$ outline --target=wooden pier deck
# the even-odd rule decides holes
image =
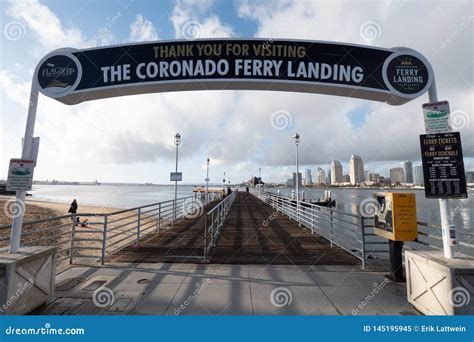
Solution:
[[[337,246],[331,247],[327,240],[316,234],[312,235],[308,229],[300,227],[296,222],[287,218],[249,193],[239,192],[233,204],[230,212],[216,245],[209,257],[209,263],[216,264],[319,265],[356,265],[360,263],[359,259]],[[128,246],[110,256],[107,260],[115,262],[202,262],[203,252],[204,216],[194,219],[187,219],[180,222],[176,225],[161,229],[159,233],[150,234],[137,243]]]

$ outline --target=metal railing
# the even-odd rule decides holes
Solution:
[[[266,203],[290,219],[297,221],[300,225],[311,230],[312,234],[315,233],[325,238],[330,242],[331,246],[336,245],[344,249],[361,260],[363,268],[365,267],[366,251],[366,244],[364,230],[365,221],[363,217],[350,213],[331,208],[320,206],[306,202],[300,201],[297,207],[296,200],[266,192],[264,200]]]
[[[269,192],[265,192],[263,200],[279,212],[298,222],[301,226],[310,229],[312,233],[316,233],[327,239],[331,245],[337,245],[360,259],[364,269],[368,258],[388,260],[389,254],[388,241],[374,233],[373,218],[368,218],[358,214],[350,213],[333,208],[320,206],[306,202],[300,201],[298,208],[295,200]],[[442,250],[441,226],[439,226],[418,221],[418,240],[406,242],[404,248],[412,250],[429,249],[435,249]],[[474,256],[474,245],[468,242],[460,241],[458,251],[467,255]]]
[[[71,264],[76,259],[99,259],[103,265],[106,257],[129,244],[138,241],[148,234],[159,231],[161,227],[174,224],[197,210],[202,210],[204,197],[196,195],[175,199],[108,213],[79,213],[23,222],[21,241],[21,246],[58,246],[58,263],[67,261]],[[0,246],[9,246],[11,224],[0,225]],[[176,209],[176,221],[174,213]]]
[[[224,224],[227,217],[230,211],[230,209],[235,199],[237,191],[233,191],[230,195],[226,197],[213,208],[205,214],[204,235],[203,260],[205,263],[208,259],[208,256],[212,248],[215,247],[218,236],[221,228]]]

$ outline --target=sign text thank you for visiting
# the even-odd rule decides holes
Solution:
[[[408,48],[385,49],[347,44],[311,41],[267,40],[259,39],[251,40],[213,40],[160,42],[134,44],[78,50],[69,48],[56,50],[46,56],[38,65],[36,72],[36,83],[42,93],[67,104],[74,104],[90,100],[109,97],[156,92],[191,90],[245,89],[309,92],[362,98],[385,102],[396,105],[405,103],[423,94],[429,87],[433,79],[431,67],[425,58],[417,52]]]

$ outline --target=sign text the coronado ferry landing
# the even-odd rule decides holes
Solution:
[[[408,48],[386,49],[326,42],[275,40],[231,40],[218,40],[157,42],[116,46],[79,50],[69,48],[53,51],[40,62],[36,71],[36,82],[41,92],[66,104],[73,104],[101,98],[156,92],[194,90],[213,90],[230,89],[292,91],[336,95],[383,101],[395,105],[403,104],[423,94],[430,86],[433,79],[431,67],[425,58],[417,52]]]

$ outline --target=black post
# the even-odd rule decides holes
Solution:
[[[389,278],[396,282],[402,282],[406,281],[403,271],[402,259],[403,241],[395,241],[389,240],[389,249],[391,268]]]

